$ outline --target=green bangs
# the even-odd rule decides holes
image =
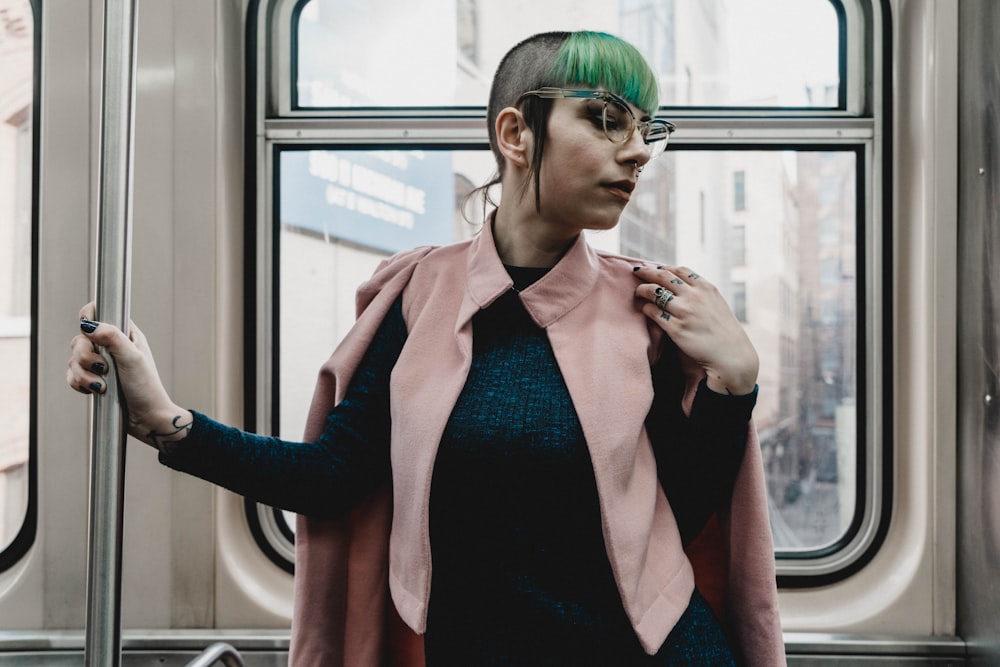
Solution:
[[[610,34],[599,32],[582,31],[573,33],[568,37],[556,55],[552,70],[553,77],[558,80],[565,81],[567,86],[582,86],[605,89],[617,94],[647,113],[654,114],[658,108],[658,83],[655,75],[642,55],[634,46]]]

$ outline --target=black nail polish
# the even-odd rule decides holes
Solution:
[[[96,329],[98,325],[97,323],[82,317],[80,327],[83,332],[87,334],[93,333]]]
[[[84,387],[76,387],[76,390],[80,393],[87,395],[91,395],[91,391],[90,391]]]
[[[96,362],[91,366],[91,370],[96,373],[103,375],[106,371],[106,367],[104,363],[100,362]]]
[[[102,385],[98,382],[94,382],[89,385],[90,389],[96,392],[100,392],[102,389]]]
[[[642,268],[641,265],[635,265],[637,266],[633,266],[633,271],[637,271]]]

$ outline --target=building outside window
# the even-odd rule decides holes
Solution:
[[[746,172],[742,171],[736,171],[733,175],[733,209],[736,211],[744,211],[746,208]]]

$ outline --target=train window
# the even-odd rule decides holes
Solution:
[[[417,245],[442,244],[470,237],[479,228],[464,220],[458,206],[467,191],[462,184],[486,181],[495,165],[490,151],[375,150],[284,150],[278,155],[278,193],[279,225],[277,278],[280,288],[278,323],[279,347],[280,436],[300,437],[313,389],[311,382],[321,364],[354,322],[354,291],[386,256]]]
[[[257,246],[249,264],[258,275],[256,357],[269,361],[252,369],[256,391],[247,403],[253,429],[300,437],[316,372],[354,320],[354,291],[381,259],[413,245],[446,243],[476,232],[460,210],[464,194],[490,177],[494,168],[483,121],[490,77],[501,54],[518,40],[539,30],[593,28],[618,34],[638,45],[662,76],[662,114],[679,125],[667,155],[648,167],[617,229],[590,235],[591,244],[613,252],[695,267],[719,286],[756,344],[761,357],[761,395],[755,415],[764,456],[781,585],[809,585],[841,576],[870,554],[886,516],[881,468],[886,453],[874,427],[885,369],[878,360],[884,334],[882,283],[870,266],[884,246],[877,183],[886,169],[879,131],[881,77],[875,65],[869,0],[794,0],[781,6],[687,0],[532,3],[530,12],[497,0],[420,4],[421,22],[412,3],[278,0],[260,16],[258,59],[258,143]],[[250,522],[285,544],[265,550],[288,553],[294,530],[286,514],[250,509]],[[407,44],[406,58],[398,57],[398,44]]]
[[[519,38],[540,31],[598,27],[627,36],[644,51],[662,80],[661,101],[665,106],[842,107],[843,101],[809,93],[830,85],[840,91],[839,23],[835,5],[828,0],[745,0],[729,3],[692,0],[620,0],[615,3],[567,2],[544,4],[502,0],[472,1],[437,0],[415,3],[398,0],[310,0],[298,6],[295,18],[291,108],[486,106],[489,76],[506,50]],[[502,40],[478,20],[502,21],[502,13],[517,17],[520,32],[496,31],[510,39]],[[468,73],[480,75],[480,85],[468,86]],[[765,50],[762,58],[760,47],[766,43],[781,46]],[[406,57],[400,57],[399,46],[406,44]],[[782,56],[794,51],[795,59]]]
[[[0,367],[4,368],[5,378],[0,387],[0,420],[4,425],[0,443],[0,570],[14,558],[9,547],[30,532],[29,501],[32,495],[30,467],[32,370],[32,306],[34,147],[33,135],[36,28],[33,9],[28,0],[2,0],[0,4]]]

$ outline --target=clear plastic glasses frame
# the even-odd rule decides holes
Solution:
[[[669,142],[669,138],[676,128],[674,124],[668,121],[654,119],[645,121],[638,120],[625,100],[616,94],[606,91],[544,87],[539,89],[525,92],[520,95],[515,103],[517,106],[525,97],[532,96],[544,98],[573,98],[602,100],[604,104],[602,111],[602,121],[604,133],[611,142],[621,144],[626,143],[637,128],[650,152],[650,159],[656,158],[663,153]]]

